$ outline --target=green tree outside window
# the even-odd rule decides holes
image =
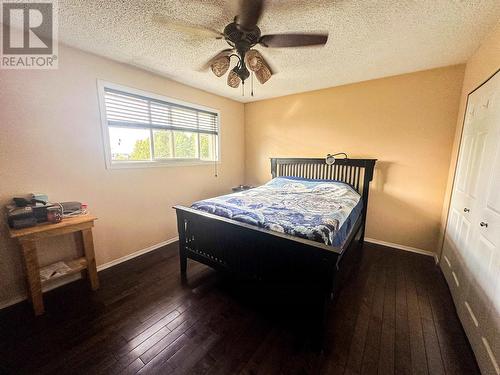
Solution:
[[[153,130],[154,152],[154,158],[165,159],[174,157],[174,152],[172,152],[172,142],[175,149],[175,157],[191,159],[199,157],[204,160],[209,160],[213,159],[212,150],[213,135],[191,133],[189,132],[163,130]],[[128,160],[151,160],[150,137],[135,141],[133,150],[129,156]],[[115,157],[115,160],[126,160],[125,156],[120,157]],[[198,137],[199,139],[200,154],[198,157]]]

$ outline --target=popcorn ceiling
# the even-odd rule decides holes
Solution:
[[[241,97],[241,89],[232,89],[226,85],[226,76],[218,78],[209,71],[200,72],[196,69],[217,52],[228,47],[225,41],[190,35],[170,30],[166,26],[153,22],[153,15],[160,15],[222,30],[234,17],[234,0],[223,1],[191,0],[166,1],[162,0],[59,0],[59,40],[65,44],[160,74],[177,81],[220,95],[245,102],[318,89],[454,64],[465,63],[500,19],[500,0],[379,0],[326,0],[322,1],[292,0],[270,0],[259,23],[262,33],[329,31],[329,40],[325,48],[302,48],[274,49],[257,47],[277,72],[264,86],[255,81],[255,97],[250,97],[250,79],[247,83],[246,97]]]

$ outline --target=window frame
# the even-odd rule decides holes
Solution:
[[[221,163],[221,117],[220,110],[188,102],[158,94],[98,79],[97,86],[101,123],[101,127],[106,167],[106,169],[113,169],[138,168],[157,167],[188,166],[212,165]],[[105,88],[117,90],[132,94],[141,96],[187,107],[197,110],[201,110],[215,113],[217,116],[217,126],[218,132],[216,136],[217,144],[216,160],[201,160],[199,153],[200,144],[199,133],[193,132],[198,135],[198,158],[172,158],[164,159],[160,158],[149,160],[135,160],[113,161],[112,157],[108,123],[106,114],[105,95]],[[154,150],[154,142],[151,138],[152,148]],[[153,128],[149,128],[151,133]]]

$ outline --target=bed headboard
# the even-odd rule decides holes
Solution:
[[[366,215],[366,210],[368,202],[369,185],[372,180],[376,159],[336,159],[334,165],[327,165],[324,158],[271,158],[271,169],[272,177],[289,176],[300,177],[312,179],[335,180],[344,182],[350,185],[360,193],[365,203],[364,208],[364,215]]]

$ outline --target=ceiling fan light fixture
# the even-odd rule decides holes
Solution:
[[[229,86],[233,88],[237,88],[239,85],[241,80],[237,73],[236,73],[234,69],[233,69],[229,72],[227,80],[228,87]]]
[[[260,69],[254,72],[255,75],[260,83],[260,84],[264,84],[266,82],[271,78],[272,74],[269,68],[266,64],[263,63]]]
[[[214,36],[218,39],[224,39],[230,47],[219,52],[204,64],[200,71],[210,68],[217,77],[222,77],[228,70],[227,84],[233,88],[240,87],[240,82],[243,89],[246,80],[251,77],[251,95],[253,96],[253,72],[261,85],[267,82],[276,72],[267,62],[259,49],[253,49],[254,47],[279,48],[286,48],[316,46],[322,46],[326,44],[328,39],[328,32],[304,33],[261,34],[261,30],[258,25],[267,0],[236,0],[230,3],[238,4],[234,11],[235,17],[233,21],[225,26],[222,33],[209,27],[197,25],[175,22],[174,25],[181,24],[177,29],[183,28],[185,32],[196,32]],[[236,67],[230,70],[231,57],[236,57],[238,61]],[[241,93],[244,95],[244,88]]]
[[[217,77],[221,77],[222,76],[228,71],[230,64],[230,57],[228,56],[221,56],[211,63],[210,67],[212,71]]]
[[[249,70],[256,72],[264,65],[262,57],[258,51],[252,49],[247,52],[245,56],[245,63]]]

